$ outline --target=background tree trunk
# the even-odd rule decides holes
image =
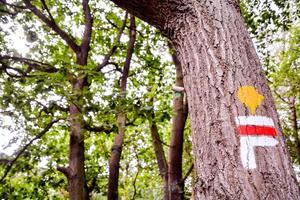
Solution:
[[[169,199],[169,195],[168,176],[168,164],[166,159],[165,154],[161,140],[159,135],[157,126],[154,120],[154,115],[152,118],[153,121],[150,124],[151,136],[154,149],[157,161],[160,174],[161,178],[163,179],[164,185],[164,200],[168,200]]]
[[[294,145],[295,151],[297,156],[298,164],[300,164],[300,141],[299,134],[298,119],[297,112],[296,101],[296,97],[292,97],[290,100],[290,106],[289,104],[291,111],[291,121],[293,129],[293,136],[295,140]]]
[[[144,20],[161,29],[163,33],[171,39],[183,68],[184,83],[188,101],[191,121],[195,169],[197,174],[195,190],[197,199],[300,199],[299,189],[282,134],[278,118],[269,88],[258,57],[240,12],[238,0],[186,1],[165,1],[151,0],[146,2],[134,0],[127,1],[113,0],[117,4],[133,13]],[[264,116],[274,123],[277,135],[273,141],[280,142],[274,147],[255,147],[254,152],[257,167],[252,169],[243,166],[242,161],[240,139],[236,117],[248,115]],[[250,112],[244,104],[238,99],[237,92],[243,86],[247,86],[255,91],[256,97],[249,94],[242,94],[243,100],[252,101],[264,100],[256,105],[250,104]],[[242,150],[249,150],[248,147]]]
[[[176,81],[174,90],[173,108],[174,114],[172,118],[172,128],[170,141],[169,156],[169,165],[168,165],[163,147],[162,142],[159,135],[157,126],[155,122],[155,117],[153,112],[152,117],[152,121],[150,124],[151,135],[155,153],[157,161],[160,174],[164,182],[164,200],[172,199],[173,200],[180,199],[184,199],[184,181],[182,177],[182,159],[183,151],[184,133],[184,129],[188,113],[187,103],[184,98],[183,78],[181,66],[174,52],[172,54],[174,64],[176,68]]]
[[[125,132],[126,120],[126,113],[123,111],[119,111],[117,118],[118,134],[116,134],[113,146],[111,152],[111,156],[109,162],[109,172],[108,195],[108,200],[118,200],[118,185],[119,175],[120,161],[122,150],[123,141]],[[135,17],[132,15],[130,15],[130,38],[128,42],[127,54],[123,69],[123,73],[120,82],[120,98],[126,98],[126,90],[127,80],[129,72],[131,59],[133,54],[136,37],[136,32]]]
[[[180,200],[184,199],[184,182],[182,179],[182,156],[183,152],[184,132],[185,125],[188,113],[187,103],[184,98],[184,91],[178,92],[180,91],[175,91],[173,102],[173,109],[174,115],[172,119],[172,129],[170,146],[169,153],[169,166],[168,170],[169,184],[169,199],[174,200]],[[175,84],[177,87],[184,88],[183,81],[182,69],[178,59],[174,52],[172,55],[173,61],[175,65],[176,69],[176,82]]]

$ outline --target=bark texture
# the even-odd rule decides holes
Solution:
[[[118,185],[119,175],[120,161],[122,150],[123,141],[125,132],[126,120],[126,113],[123,111],[119,111],[117,118],[118,134],[116,134],[113,146],[111,150],[111,156],[109,162],[109,172],[108,195],[108,200],[118,200]],[[135,18],[132,14],[130,17],[130,38],[128,42],[127,54],[123,69],[123,73],[120,82],[120,98],[126,98],[126,90],[127,80],[129,72],[131,59],[133,54],[135,41],[136,39],[136,33]]]
[[[85,175],[84,164],[84,137],[82,133],[82,115],[78,107],[75,102],[75,104],[70,105],[69,111],[70,115],[70,123],[71,131],[70,135],[69,152],[69,166],[67,171],[67,175],[69,184],[69,194],[71,200],[77,200],[88,199],[88,193],[86,189]],[[73,85],[73,93],[80,98],[82,90],[84,86],[84,79],[77,79]]]
[[[182,156],[183,152],[184,130],[186,121],[188,113],[188,109],[187,104],[184,97],[184,91],[181,92],[175,91],[173,102],[173,113],[174,115],[172,119],[172,129],[170,146],[169,153],[169,166],[168,171],[169,199],[174,200],[180,200],[184,199],[184,182],[182,178]],[[175,86],[184,88],[183,81],[182,68],[176,55],[173,52],[172,56],[176,69],[176,81]]]
[[[256,52],[240,12],[238,0],[222,0],[200,1],[191,0],[183,1],[176,0],[168,1],[161,1],[151,0],[146,3],[133,0],[126,1],[112,0],[129,11],[134,11],[135,14],[151,24],[161,28],[162,32],[170,38],[173,43],[180,61],[183,67],[184,84],[188,100],[191,121],[195,169],[197,174],[195,189],[195,199],[268,199],[272,200],[291,199],[300,199],[300,192],[283,137],[277,114],[268,85]],[[274,122],[277,134],[276,139],[280,143],[273,147],[255,147],[255,153],[257,168],[249,170],[242,166],[240,152],[240,138],[237,132],[237,126],[235,120],[237,116],[248,116],[251,112],[238,100],[237,91],[243,85],[253,86],[258,92],[264,96],[264,100],[256,111],[256,115],[270,117]],[[151,10],[155,3],[158,8],[163,8],[167,4],[166,13],[161,13],[161,9]],[[149,8],[153,13],[143,12]]]

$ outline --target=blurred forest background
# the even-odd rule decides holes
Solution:
[[[0,0],[0,145],[0,199],[68,199],[68,180],[65,167],[69,161],[69,137],[76,132],[76,125],[80,123],[82,130],[80,134],[84,143],[84,165],[86,187],[91,199],[106,199],[109,181],[109,162],[120,167],[118,187],[120,199],[162,199],[164,195],[164,181],[170,158],[170,150],[173,144],[174,108],[173,97],[182,97],[180,106],[185,106],[185,100],[180,91],[174,91],[173,86],[182,84],[182,79],[176,58],[170,44],[157,30],[125,12],[107,0],[89,1],[89,8],[77,1],[33,0],[35,1]],[[280,117],[283,130],[294,167],[300,178],[300,55],[300,2],[296,0],[241,0],[241,10],[262,62]],[[182,139],[183,153],[179,153],[182,158],[181,184],[184,189],[185,198],[190,199],[193,192],[194,178],[189,119],[183,121]],[[119,161],[112,163],[112,156],[120,157]]]

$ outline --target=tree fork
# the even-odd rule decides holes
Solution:
[[[183,69],[184,83],[188,101],[191,121],[194,159],[196,173],[195,198],[201,199],[300,199],[300,192],[283,137],[277,114],[268,85],[256,52],[240,12],[238,0],[186,1],[130,0],[126,1],[112,0],[121,7],[136,15],[143,20],[160,29],[172,42]],[[265,135],[266,141],[257,140],[261,146],[255,146],[255,142],[249,146],[243,146],[243,138],[250,142],[252,132],[241,132],[242,124],[264,124],[265,122],[270,125],[269,129],[260,129],[272,131],[274,138]],[[253,155],[251,159],[242,152],[251,150]]]

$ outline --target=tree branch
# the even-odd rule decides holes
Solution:
[[[89,0],[82,0],[83,14],[84,12],[85,27],[80,48],[80,54],[78,55],[80,60],[79,59],[79,64],[84,65],[88,64],[87,63],[87,59],[88,53],[90,49],[90,45],[92,30],[93,22],[93,18],[91,14],[89,4]]]
[[[46,10],[49,16],[51,21],[55,22],[55,21],[45,1],[46,0],[41,0],[41,2]]]
[[[80,51],[80,48],[71,37],[56,24],[55,21],[53,21],[47,17],[36,7],[32,4],[31,4],[30,0],[23,0],[24,3],[27,9],[28,9],[32,12],[41,20],[50,28],[60,36],[69,46],[77,55]]]
[[[9,66],[5,63],[0,60],[0,64],[1,64],[0,70],[2,70],[10,77],[15,78],[19,78],[28,77],[25,71],[24,71],[20,69],[14,68]],[[9,69],[15,71],[19,74],[21,75],[13,74],[9,73],[7,69]]]
[[[88,131],[93,132],[103,132],[107,134],[111,133],[114,129],[114,127],[100,126],[91,126],[87,123],[84,123],[83,128]]]
[[[1,177],[0,182],[1,184],[2,182],[8,174],[14,164],[18,159],[25,151],[33,142],[39,139],[49,131],[51,127],[61,119],[55,119],[57,120],[52,120],[40,133],[33,138],[20,150],[18,152],[13,160],[9,161],[9,163],[6,168],[3,176]]]
[[[131,61],[134,50],[134,46],[136,39],[136,33],[135,28],[136,30],[135,17],[132,15],[130,15],[130,34],[129,38],[127,51],[125,63],[124,62],[123,74],[121,80],[120,87],[121,91],[125,91],[126,89],[127,82],[129,71]]]
[[[192,164],[184,177],[183,176],[182,182],[184,183],[188,177],[191,173],[194,167],[194,164]]]
[[[276,90],[273,90],[274,94],[282,101],[287,104],[289,104],[288,100],[284,99]]]
[[[120,42],[120,40],[125,28],[128,15],[127,11],[126,13],[123,21],[123,23],[119,30],[119,35],[118,33],[117,39],[114,45],[110,50],[105,56],[102,62],[102,63],[97,66],[96,71],[100,71],[101,69],[107,65],[108,65],[110,58],[115,52],[117,49],[118,45]]]
[[[127,1],[121,0],[110,0],[115,3],[120,7],[126,10],[132,14],[149,23],[155,26],[161,30],[163,30],[164,27],[171,12],[172,6],[177,1],[172,1],[172,3],[167,3],[170,1],[150,0],[125,0]]]
[[[58,72],[58,69],[47,63],[45,63],[31,59],[26,58],[22,57],[13,56],[5,55],[0,55],[0,61],[3,60],[11,60],[16,62],[20,62],[26,64],[32,69],[34,69],[40,71],[49,73],[53,73]],[[30,72],[30,69],[29,70]]]
[[[137,192],[136,183],[138,177],[139,171],[139,166],[137,169],[137,172],[134,179],[133,184],[134,192],[132,198],[132,200],[135,200]]]
[[[94,189],[96,186],[98,175],[100,174],[101,168],[100,166],[99,169],[95,176],[93,178],[91,182],[90,186],[88,186],[88,193],[91,193]]]
[[[6,2],[6,0],[0,0],[1,3],[8,6],[19,9],[26,9],[26,7],[22,6],[9,3]]]
[[[57,166],[57,170],[64,174],[65,175],[68,180],[70,176],[69,167],[67,167]]]

